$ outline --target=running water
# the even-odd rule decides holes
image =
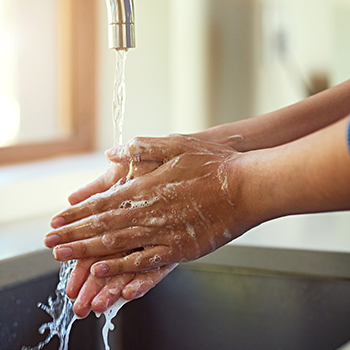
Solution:
[[[39,329],[39,333],[44,334],[45,330],[49,330],[49,334],[45,340],[34,347],[29,347],[23,346],[21,350],[41,350],[56,334],[60,341],[59,350],[68,350],[69,337],[72,326],[77,318],[73,311],[73,306],[74,302],[69,299],[65,292],[69,278],[76,265],[76,261],[68,261],[60,263],[59,282],[55,290],[56,298],[54,301],[50,296],[48,300],[48,306],[38,303],[38,306],[45,311],[52,317],[52,321],[44,324]],[[125,66],[127,51],[121,50],[116,50],[117,54],[117,63],[115,75],[113,99],[112,109],[115,134],[114,137],[114,145],[122,144],[122,127],[124,122],[126,89],[125,80]],[[105,350],[109,350],[108,339],[109,330],[113,330],[114,326],[112,320],[116,315],[119,310],[127,301],[121,297],[108,311],[104,312],[105,320],[105,324],[102,330],[102,334],[105,347]],[[98,317],[101,315],[95,315]]]
[[[75,266],[76,262],[74,261],[70,261],[66,262],[62,262],[60,267],[59,278],[59,282],[56,288],[55,294],[57,299],[53,300],[50,295],[48,302],[48,306],[38,303],[38,306],[45,311],[52,317],[52,321],[44,324],[39,328],[39,332],[43,335],[46,330],[49,330],[49,334],[45,340],[34,347],[22,347],[22,350],[41,350],[56,334],[59,338],[60,342],[59,350],[67,350],[68,346],[69,336],[72,325],[77,318],[73,311],[73,303],[67,296],[65,292],[69,277]]]
[[[117,56],[116,62],[117,62],[115,74],[113,100],[112,111],[114,126],[115,135],[114,136],[114,145],[116,146],[122,144],[122,129],[124,121],[125,111],[126,90],[125,77],[125,64],[127,56],[127,50],[116,50]]]
[[[114,83],[114,87],[112,109],[112,113],[115,133],[114,138],[114,146],[121,145],[122,143],[122,130],[124,121],[125,111],[126,90],[125,77],[125,65],[127,54],[127,50],[116,50],[116,67]],[[111,308],[104,312],[105,320],[105,324],[102,331],[102,334],[105,347],[105,350],[110,350],[108,342],[108,336],[109,330],[113,331],[114,327],[112,320],[117,314],[121,307],[128,301],[121,297],[119,299]]]

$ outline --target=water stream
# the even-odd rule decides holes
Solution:
[[[76,264],[76,261],[69,261],[60,263],[59,282],[55,290],[56,300],[50,296],[48,300],[48,306],[38,302],[38,306],[45,311],[52,317],[52,321],[41,325],[38,332],[42,334],[49,329],[49,333],[44,341],[33,347],[22,346],[22,350],[41,350],[56,334],[60,341],[59,350],[68,350],[69,336],[73,323],[78,319],[73,310],[74,301],[70,301],[65,292],[69,278]],[[112,111],[115,135],[114,136],[114,145],[122,144],[122,127],[124,122],[126,89],[125,80],[125,64],[127,55],[127,51],[121,50],[117,50],[117,63],[115,75]],[[112,320],[120,309],[127,301],[121,297],[110,309],[104,312],[105,320],[105,324],[102,330],[102,335],[105,347],[105,350],[109,350],[108,337],[109,331],[115,329]]]
[[[116,50],[117,57],[116,62],[116,66],[114,83],[114,87],[112,109],[112,113],[115,133],[114,138],[114,145],[116,146],[122,144],[122,130],[124,121],[125,111],[126,90],[125,77],[125,66],[127,55],[127,51],[123,50]]]
[[[56,293],[56,299],[54,299],[50,296],[48,300],[48,306],[38,302],[38,306],[45,311],[52,317],[52,321],[41,325],[39,329],[39,333],[44,334],[45,330],[49,330],[49,334],[45,340],[34,347],[27,347],[23,346],[21,350],[41,350],[56,334],[60,340],[59,350],[68,350],[68,344],[70,331],[74,322],[77,318],[73,311],[73,303],[67,296],[65,292],[69,277],[75,266],[76,262],[74,261],[69,261],[67,262],[62,262],[60,266],[59,278],[59,282],[56,288],[55,295]]]

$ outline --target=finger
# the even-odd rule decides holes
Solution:
[[[85,259],[83,260],[78,260],[75,268],[72,272],[66,287],[66,295],[71,299],[76,299],[84,283],[87,279],[90,273],[90,267],[97,261],[99,260],[95,259]]]
[[[134,138],[126,144],[106,151],[106,156],[110,161],[124,163],[135,159],[139,161],[158,161],[162,162],[166,159],[170,159],[182,153],[183,153],[183,143],[185,141],[186,137],[179,135],[176,136],[159,138],[139,137]]]
[[[106,175],[104,174],[92,182],[85,186],[72,193],[68,198],[70,204],[73,205],[80,203],[95,194],[103,192],[109,189],[112,185],[106,181]]]
[[[122,292],[122,297],[127,300],[131,300],[142,297],[162,280],[172,271],[179,265],[177,264],[172,264],[170,265],[166,265],[154,270],[153,270],[136,275],[134,279],[129,283],[125,287]]]
[[[107,282],[107,278],[98,278],[90,274],[80,291],[78,296],[74,304],[73,309],[74,313],[80,318],[84,318],[88,316],[91,310],[91,303],[94,298],[100,291]]]
[[[172,135],[172,136],[160,138],[138,137],[134,138],[125,145],[111,149],[106,152],[106,157],[113,162],[124,163],[135,159],[139,161],[157,161],[164,162],[174,158],[185,152],[196,153],[211,153],[214,151],[218,154],[225,154],[228,152],[232,152],[232,148],[224,145],[197,139],[193,137],[182,135]]]
[[[96,213],[104,212],[111,208],[111,203],[107,194],[107,192],[104,192],[105,195],[102,194],[93,196],[86,200],[81,203],[72,206],[58,213],[52,218],[51,223],[52,228],[59,228],[82,219],[90,216]]]
[[[131,179],[142,176],[143,175],[151,172],[158,168],[158,167],[162,165],[162,162],[158,161],[147,161],[131,160],[129,164],[129,172],[127,176],[127,179]]]
[[[150,228],[136,227],[130,227],[128,229],[107,233],[102,236],[94,237],[89,239],[81,240],[57,246],[53,249],[53,254],[56,260],[61,261],[76,259],[83,259],[93,257],[98,257],[116,254],[134,250],[154,243],[157,241],[149,234],[152,232]]]
[[[153,204],[152,200],[146,201],[147,200],[135,202],[129,201],[125,203],[125,209],[111,210],[105,213],[98,214],[60,228],[54,230],[45,235],[44,242],[47,248],[52,248],[60,244],[83,240],[109,233],[112,239],[113,231],[122,230],[119,234],[119,238],[130,235],[130,231],[126,232],[122,229],[134,229],[136,224],[140,227],[145,226],[157,225],[162,219],[159,212],[160,211],[152,210],[154,217],[149,218],[149,210],[147,206],[149,206]],[[144,227],[144,231],[148,228]],[[106,245],[108,245],[108,241],[106,241]]]
[[[92,310],[98,313],[102,313],[108,310],[112,306],[114,305],[116,301],[120,298],[122,290],[127,284],[133,280],[134,276],[133,274],[126,274],[128,275],[123,275],[110,278],[105,285],[101,290],[94,298],[91,303]]]
[[[117,183],[122,177],[125,177],[128,171],[128,167],[127,164],[113,163],[106,172],[97,179],[89,184],[81,188],[75,192],[70,195],[68,199],[71,205],[74,205],[80,203],[93,195],[107,191],[110,187]]]
[[[122,258],[109,259],[98,262],[91,267],[91,273],[96,276],[101,277],[108,277],[128,273],[136,273],[157,268],[174,262],[169,260],[173,254],[170,247],[165,246],[156,246],[130,254]]]
[[[92,215],[92,214],[104,212],[114,208],[118,208],[130,195],[128,190],[129,186],[127,185],[123,186],[124,183],[117,183],[110,189],[100,194],[97,194],[80,203],[74,205],[58,213],[52,218],[51,225],[54,228],[59,228],[82,219]],[[144,174],[154,170],[161,165],[161,162],[131,162],[129,169],[125,171],[129,179],[136,178]],[[102,189],[103,185],[95,185],[100,189]],[[107,184],[111,184],[109,180]],[[133,188],[137,185],[133,184]]]

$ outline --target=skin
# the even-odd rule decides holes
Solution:
[[[217,126],[206,130],[196,134],[190,135],[203,140],[229,145],[238,151],[243,152],[274,147],[294,141],[321,129],[341,119],[350,114],[350,105],[348,101],[350,93],[350,80],[347,81],[292,105],[266,114],[232,123]]]
[[[71,286],[89,297],[80,299],[81,306],[90,304],[95,291],[104,291],[106,283],[120,283],[113,278],[122,278],[125,292],[130,284],[131,275],[141,273],[146,278],[149,269],[164,268],[170,264],[195,259],[212,251],[257,225],[274,218],[292,214],[350,209],[350,164],[345,135],[347,121],[343,116],[350,112],[347,99],[350,89],[349,81],[290,107],[262,116],[224,126],[220,126],[195,135],[197,137],[174,136],[160,139],[136,138],[123,147],[111,150],[106,154],[116,167],[125,169],[131,161],[156,161],[158,168],[152,172],[123,184],[115,185],[118,178],[111,170],[99,179],[71,196],[72,207],[56,215],[52,223],[54,230],[48,234],[45,241],[47,246],[54,249],[54,254],[57,260],[80,259],[84,273],[77,273],[77,282],[73,279]],[[147,205],[135,208],[124,206],[128,200],[140,201],[147,200]],[[112,277],[102,286],[87,282],[99,278]],[[72,255],[63,257],[64,247],[73,249]],[[97,200],[90,194],[104,192],[103,196]],[[92,274],[87,272],[91,265]],[[164,278],[158,274],[158,281]],[[57,235],[59,240],[52,239]]]
[[[75,300],[73,309],[77,316],[81,318],[87,317],[91,310],[99,313],[103,313],[117,301],[122,296],[127,300],[132,300],[141,297],[145,294],[171,272],[178,264],[173,264],[142,273],[136,274],[127,274],[115,276],[111,278],[102,277],[96,277],[90,273],[90,267],[100,259],[95,258],[78,260],[75,268],[71,275],[67,286],[66,293],[68,297]],[[155,162],[143,162],[143,164],[132,164],[128,167],[120,164],[112,164],[105,174],[95,181],[72,194],[68,199],[72,205],[80,203],[91,196],[105,191],[117,183],[125,183],[127,179],[137,177],[158,167],[160,165]],[[120,256],[125,256],[125,254],[120,254]]]
[[[173,256],[174,261],[168,263],[192,260],[211,252],[240,234],[234,227],[227,227],[227,219],[236,215],[234,205],[229,199],[229,194],[224,185],[226,170],[230,160],[240,155],[229,147],[186,137],[177,136],[172,138],[177,146],[168,149],[178,154],[151,173],[127,182],[123,185],[114,186],[96,201],[92,198],[62,214],[66,221],[72,223],[54,231],[48,236],[59,235],[61,244],[71,241],[72,238],[80,240],[69,245],[60,245],[54,249],[55,259],[71,259],[113,255],[131,251],[136,251],[120,259],[129,266],[130,272],[138,272],[165,265],[164,256]],[[174,155],[164,153],[162,147],[154,151],[154,156],[170,158]],[[98,266],[100,270],[103,263],[93,264],[92,272],[100,277],[101,272],[95,270]],[[62,257],[68,247],[73,248],[73,254],[68,257]],[[89,253],[91,241],[94,241],[93,256]],[[157,230],[159,237],[154,239],[152,230]],[[130,207],[130,201],[138,203],[136,208]],[[187,205],[183,208],[183,201],[187,199]],[[116,270],[119,266],[114,266],[111,272]],[[143,247],[149,247],[141,251],[137,251]],[[185,147],[181,146],[186,138]],[[199,192],[201,198],[196,198]],[[160,146],[160,139],[156,143]],[[104,276],[111,276],[108,272]]]
[[[347,118],[316,133],[288,144],[271,149],[240,153],[233,151],[228,147],[191,138],[178,136],[165,139],[136,139],[115,154],[119,161],[127,161],[132,157],[143,157],[147,160],[162,159],[165,163],[153,172],[109,190],[97,201],[91,199],[60,214],[70,224],[51,233],[60,236],[60,245],[54,248],[55,258],[60,261],[112,255],[135,251],[125,257],[112,258],[93,264],[91,271],[96,276],[113,276],[117,274],[135,273],[177,262],[193,260],[209,253],[262,222],[278,217],[291,214],[350,209],[350,164],[345,135]],[[130,201],[149,203],[133,208],[124,205]],[[69,257],[64,254],[66,247],[73,251]],[[149,152],[149,144],[154,144],[153,151]],[[165,153],[163,141],[168,145]],[[150,247],[140,251],[136,251],[141,247]]]

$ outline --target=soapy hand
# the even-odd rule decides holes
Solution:
[[[232,165],[239,160],[241,155],[228,146],[211,143],[184,136],[174,136],[160,139],[136,138],[127,144],[108,153],[110,160],[122,164],[132,162],[156,161],[163,164],[153,172],[125,183],[115,185],[101,195],[94,196],[56,215],[55,220],[59,220],[66,225],[49,233],[46,238],[47,246],[54,247],[54,256],[59,261],[97,257],[103,257],[130,252],[127,256],[107,258],[92,265],[91,271],[95,276],[104,277],[141,272],[171,264],[196,259],[218,248],[244,232],[254,224],[246,224],[239,213],[245,201],[239,197],[240,177]],[[228,188],[230,176],[235,178],[235,188]]]
[[[89,315],[91,309],[98,313],[102,313],[109,309],[121,296],[127,300],[132,300],[143,296],[170,273],[178,264],[167,265],[160,268],[137,274],[129,274],[119,275],[109,278],[100,278],[95,276],[90,273],[90,269],[92,264],[99,260],[95,258],[78,260],[75,268],[71,275],[66,289],[66,293],[68,297],[75,300],[73,310],[78,317],[83,318]]]
[[[72,299],[75,299],[73,309],[77,316],[83,318],[87,316],[91,309],[98,313],[101,313],[107,310],[122,296],[127,300],[139,298],[145,294],[170,273],[178,264],[172,264],[143,273],[114,276],[113,278],[100,278],[93,275],[90,272],[91,265],[97,262],[96,258],[78,260],[76,266],[71,275],[66,290],[67,296]],[[127,182],[127,178],[133,178],[153,170],[160,165],[156,162],[143,162],[141,167],[131,163],[129,168],[128,164],[112,163],[106,173],[96,180],[72,194],[68,199],[72,205],[79,203],[95,194],[103,192],[107,190],[118,182],[119,184]],[[59,227],[60,221],[56,222],[53,226]],[[125,256],[124,253],[119,256]]]

